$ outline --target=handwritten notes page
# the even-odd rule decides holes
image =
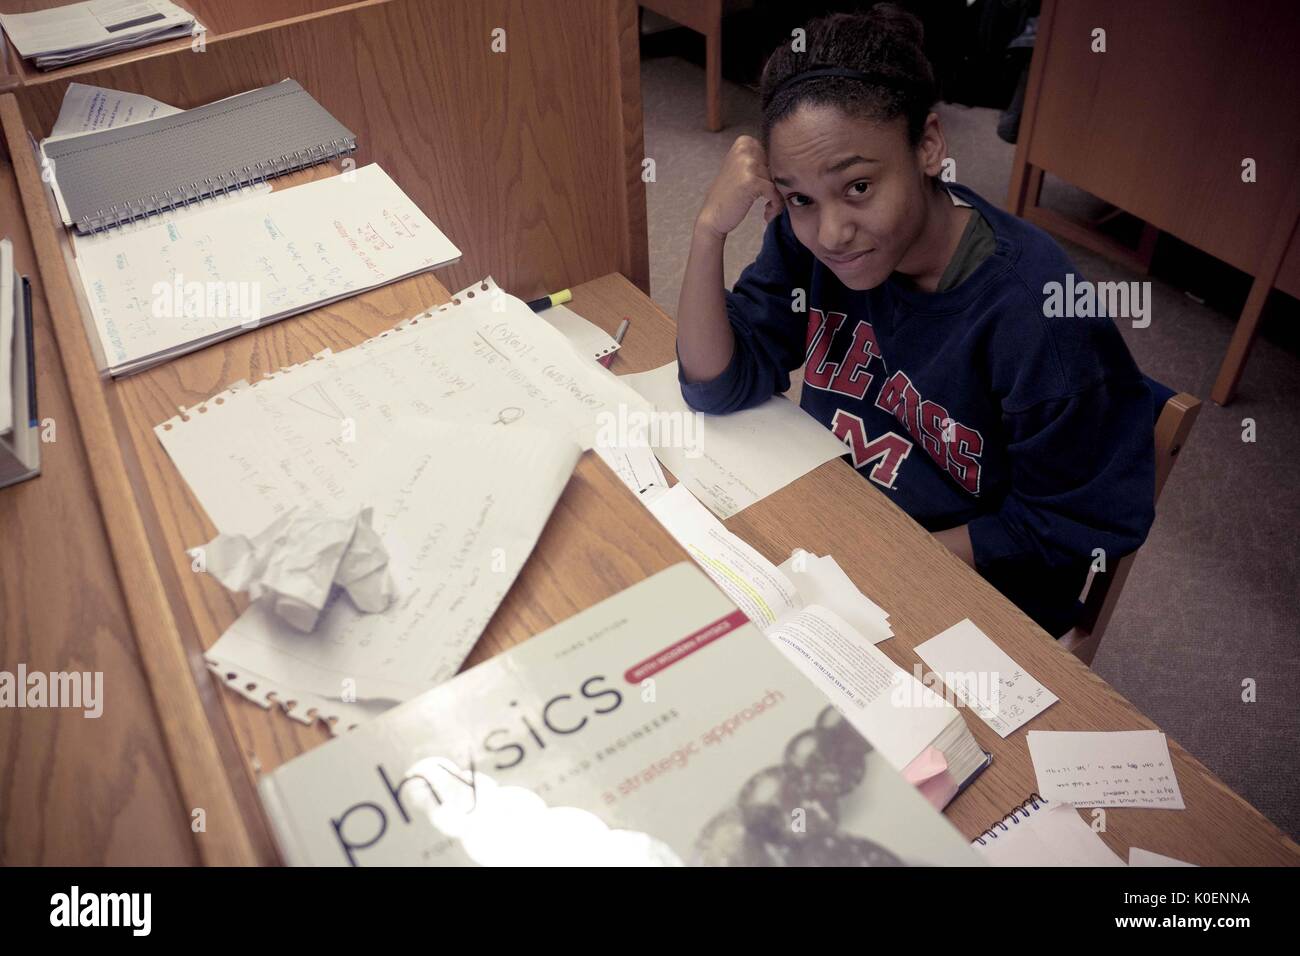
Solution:
[[[337,595],[324,611],[314,633],[303,633],[288,625],[260,603],[252,605],[211,649],[210,659],[253,671],[276,683],[328,698],[403,701],[454,675],[526,562],[581,453],[577,446],[545,431],[519,427],[507,443],[489,427],[413,421],[400,423],[387,442],[364,442],[358,452],[383,465],[364,497],[375,506],[374,525],[387,547],[398,596],[394,605],[380,614],[365,614]]]
[[[594,449],[599,456],[615,473],[626,487],[631,490],[643,504],[652,501],[668,491],[669,487],[666,478],[652,449],[648,445],[631,444],[620,447],[598,446]]]
[[[656,444],[656,453],[665,466],[720,518],[728,518],[828,461],[846,454],[846,448],[832,433],[788,399],[776,396],[759,407],[722,416],[702,416],[700,431],[691,441]],[[680,420],[695,415],[681,395],[676,361],[655,370],[623,376],[624,380],[654,405],[659,414],[670,413]],[[682,428],[682,435],[694,433]]]
[[[391,611],[359,622],[342,601],[328,606],[314,643],[286,634],[254,614],[246,615],[214,649],[214,668],[259,675],[264,682],[339,700],[342,670],[354,679],[357,699],[401,699],[458,666],[527,557],[582,448],[591,448],[605,415],[649,406],[603,368],[575,352],[562,334],[536,317],[524,304],[485,280],[458,294],[459,305],[439,306],[345,352],[327,353],[254,383],[239,385],[157,426],[155,432],[213,523],[220,532],[254,535],[295,505],[338,511],[374,504],[376,529],[394,493],[382,478],[415,483],[417,462],[402,456],[433,447],[437,467],[419,478],[415,503],[383,538],[392,555],[418,553],[433,523],[444,528],[429,554],[446,565],[453,541],[471,541],[475,549],[462,574],[424,588]],[[478,427],[473,437],[427,430],[438,423]],[[454,601],[453,611],[443,613],[443,600]],[[476,574],[490,558],[491,574]]]
[[[94,241],[77,243],[77,262],[110,372],[128,373],[260,325],[370,289],[458,259],[459,251],[376,164],[355,171],[229,203],[219,203],[198,214],[152,223],[128,231],[109,230]]]
[[[1036,773],[1039,793],[1048,799],[1086,807],[1138,807],[1181,810],[1185,808],[1164,734],[1156,730],[1109,732],[1028,732],[1028,744]]]
[[[175,114],[182,110],[142,94],[105,88],[73,82],[67,86],[58,116],[47,140],[57,139],[105,130]]]
[[[406,417],[491,426],[506,444],[515,425],[544,429],[591,449],[605,416],[617,417],[619,406],[646,410],[646,403],[607,371],[576,353],[561,334],[537,318],[524,304],[486,280],[457,295],[462,304],[439,307],[342,353],[326,353],[293,369],[211,398],[201,407],[163,423],[154,430],[217,528],[222,532],[256,534],[293,502],[327,507],[364,462],[351,439],[387,434],[391,422]]]
[[[1059,699],[1029,674],[967,618],[915,648],[916,654],[936,672],[966,706],[970,707],[1000,736],[1005,738]]]

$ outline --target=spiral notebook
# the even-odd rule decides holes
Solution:
[[[350,153],[356,148],[356,137],[291,78],[275,84],[172,115],[76,137],[47,141],[43,150],[52,167],[67,214],[66,222],[82,233],[98,231],[195,202]]]
[[[252,329],[459,260],[460,251],[376,163],[287,189],[258,192],[246,189],[242,197],[153,218],[138,226],[79,237],[75,245],[77,266],[93,318],[92,344],[99,366],[114,376],[129,374]]]
[[[1072,805],[1046,799],[1032,792],[1029,797],[983,831],[970,845],[990,864],[1000,866],[1125,866],[1124,861],[1109,848]]]

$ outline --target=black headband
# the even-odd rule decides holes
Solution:
[[[905,80],[880,73],[871,73],[843,67],[814,67],[791,75],[781,82],[772,93],[770,101],[775,99],[784,89],[815,79],[830,77],[839,77],[857,80],[870,85],[884,86],[906,92],[910,91],[911,85]]]

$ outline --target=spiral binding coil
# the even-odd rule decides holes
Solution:
[[[995,841],[998,837],[998,831],[1008,832],[1010,828],[1005,824],[1008,820],[1014,825],[1018,825],[1023,820],[1027,821],[1033,812],[1049,802],[1034,791],[1026,800],[1011,809],[1008,813],[985,829],[975,839],[981,846],[986,845],[985,837]]]
[[[357,142],[352,139],[336,139],[324,144],[294,151],[273,159],[236,169],[217,177],[207,177],[181,188],[176,196],[173,190],[151,194],[141,202],[116,203],[87,217],[91,235],[130,224],[155,214],[185,208],[217,195],[229,195],[230,191],[263,183],[270,179],[300,169],[334,160],[355,151]]]

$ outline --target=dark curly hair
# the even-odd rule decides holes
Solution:
[[[839,13],[813,20],[806,25],[806,51],[795,53],[792,42],[784,43],[769,56],[761,77],[762,139],[766,146],[774,125],[805,103],[838,106],[845,114],[885,122],[905,116],[909,141],[914,147],[919,141],[927,115],[937,99],[933,70],[923,51],[923,26],[915,16],[892,4],[882,2],[865,13],[849,14]],[[837,67],[861,71],[880,77],[879,83],[838,76],[820,77],[782,88],[782,83],[799,72],[820,67]]]

